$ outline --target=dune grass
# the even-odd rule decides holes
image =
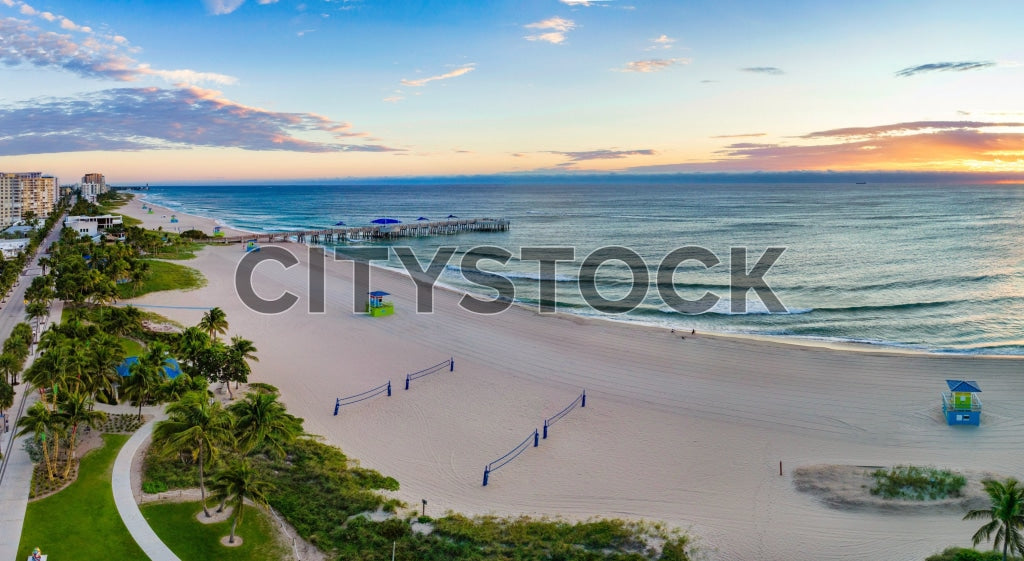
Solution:
[[[121,337],[120,342],[121,346],[124,351],[126,356],[140,356],[145,350],[141,342],[127,337]]]
[[[38,547],[52,559],[73,559],[77,561],[107,561],[111,559],[145,559],[145,555],[131,536],[122,521],[114,503],[111,486],[112,467],[117,454],[129,437],[125,435],[104,434],[102,447],[89,452],[81,460],[78,479],[65,489],[47,498],[29,503],[20,542],[18,559],[27,559],[34,547]]]
[[[200,272],[192,268],[177,264],[158,260],[146,260],[150,267],[148,276],[139,287],[135,287],[130,284],[117,284],[118,298],[127,299],[153,292],[169,290],[187,290],[199,288],[206,284],[206,280]]]
[[[243,518],[236,531],[236,535],[242,538],[242,545],[234,547],[227,547],[220,544],[220,539],[230,533],[231,518],[222,522],[210,524],[200,523],[195,516],[202,510],[198,502],[180,503],[150,503],[141,507],[144,517],[163,542],[182,560],[215,559],[219,561],[261,561],[286,558],[288,552],[274,540],[275,530],[265,511],[247,505],[243,512]]]

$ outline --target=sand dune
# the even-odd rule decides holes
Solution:
[[[350,263],[328,262],[326,314],[307,314],[304,301],[285,313],[268,317],[248,310],[234,293],[233,274],[243,251],[234,246],[205,249],[191,265],[203,270],[210,283],[199,291],[151,294],[137,300],[140,305],[173,306],[154,310],[191,325],[203,311],[173,307],[221,306],[227,313],[232,332],[254,340],[260,351],[252,379],[278,385],[290,410],[306,419],[306,427],[366,465],[398,478],[402,485],[400,496],[411,504],[428,499],[428,512],[613,516],[658,519],[692,530],[718,560],[921,559],[950,545],[968,545],[977,524],[948,513],[910,515],[836,510],[795,489],[789,474],[796,467],[815,464],[925,464],[1020,475],[1019,453],[1024,437],[1024,360],[838,350],[778,342],[697,334],[684,340],[666,330],[560,315],[542,316],[518,306],[494,316],[474,315],[459,307],[460,294],[437,289],[434,314],[415,315],[415,289],[411,280],[392,272],[374,270],[370,287],[392,292],[397,314],[383,319],[354,314]],[[950,428],[942,421],[939,398],[946,378],[977,379],[984,390],[985,412],[980,428]],[[587,408],[573,411],[551,429],[550,437],[491,476],[489,487],[480,486],[484,466],[509,450],[586,388]],[[287,290],[306,298],[306,268],[263,263],[257,270],[256,291],[270,300]],[[395,393],[333,411],[335,398],[363,391],[391,379]],[[438,372],[402,389],[405,374],[452,357],[456,359],[455,373]],[[305,262],[305,247],[283,244]]]

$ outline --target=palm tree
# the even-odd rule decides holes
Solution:
[[[226,334],[229,325],[224,311],[218,307],[214,307],[207,311],[203,316],[198,326],[206,332],[212,340],[217,341],[217,334]]]
[[[13,387],[4,379],[0,379],[0,414],[1,414],[8,409],[13,406],[15,394]]]
[[[60,420],[43,402],[36,402],[29,408],[18,422],[18,426],[22,429],[15,435],[19,437],[31,434],[40,441],[45,465],[49,479],[53,482],[56,471],[56,461],[59,450],[59,442],[63,432],[63,428],[60,424]]]
[[[137,307],[131,306],[125,306],[123,307],[113,307],[107,310],[104,320],[102,323],[105,331],[113,335],[122,336],[130,335],[142,328],[142,313]]]
[[[246,460],[242,459],[233,463],[225,469],[215,474],[211,483],[212,497],[216,500],[233,502],[232,524],[228,543],[234,543],[235,531],[242,517],[244,502],[247,499],[260,506],[267,506],[267,496],[274,488],[272,484],[260,478],[256,472]]]
[[[18,383],[17,376],[20,371],[20,366],[18,358],[12,354],[5,352],[0,354],[0,378],[6,381],[12,386],[17,385]]]
[[[153,398],[166,377],[164,366],[163,357],[154,353],[152,349],[138,358],[138,362],[129,365],[129,376],[121,381],[120,385],[122,394],[138,406],[138,416],[141,421],[142,416],[141,409],[144,403]]]
[[[210,346],[211,341],[209,335],[199,327],[194,326],[184,329],[178,337],[176,345],[176,349],[179,354],[180,358],[187,362],[190,366],[195,366],[198,357],[206,348]]]
[[[158,444],[166,455],[189,453],[198,466],[203,511],[207,518],[211,516],[207,507],[204,468],[207,463],[213,461],[219,454],[222,445],[233,442],[232,427],[232,416],[215,400],[211,401],[205,393],[194,392],[187,394],[180,400],[169,405],[166,410],[169,418],[156,424],[153,433],[154,442]]]
[[[98,428],[107,418],[106,412],[92,410],[92,402],[88,395],[80,392],[70,392],[63,395],[57,415],[64,426],[70,427],[69,441],[67,453],[67,460],[62,478],[67,478],[70,472],[76,444],[77,433],[79,425],[84,424],[94,429]]]
[[[249,453],[264,446],[276,457],[285,457],[285,446],[303,433],[302,420],[288,413],[275,394],[250,392],[246,394],[245,399],[230,406],[228,410],[236,417],[235,425],[237,440],[243,453]]]
[[[159,390],[159,395],[161,400],[167,402],[172,402],[181,399],[186,393],[195,392],[207,393],[208,398],[211,394],[208,389],[209,383],[204,377],[199,376],[193,377],[186,373],[182,373],[173,379],[168,380],[162,383]]]
[[[95,400],[96,394],[102,391],[111,392],[113,385],[118,381],[117,368],[123,361],[125,357],[125,353],[119,339],[107,333],[103,333],[91,338],[86,358],[87,366],[85,377],[85,386]]]
[[[991,539],[994,532],[993,549],[998,549],[1001,543],[1003,561],[1007,560],[1008,551],[1024,554],[1024,538],[1020,531],[1024,526],[1024,488],[1019,487],[1020,483],[1012,477],[1003,482],[989,479],[983,481],[983,486],[991,501],[991,508],[971,510],[964,516],[963,520],[986,519],[990,520],[971,537],[975,546],[982,542]]]

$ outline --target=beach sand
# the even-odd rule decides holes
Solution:
[[[980,522],[962,522],[958,513],[897,514],[832,508],[795,488],[790,474],[796,467],[823,464],[886,466],[907,463],[1020,475],[1019,451],[1024,440],[1024,360],[828,349],[784,342],[686,333],[685,340],[667,330],[563,315],[542,315],[518,306],[496,315],[475,315],[459,307],[460,294],[436,288],[433,314],[417,314],[413,281],[393,271],[373,270],[370,289],[391,292],[396,315],[377,319],[354,313],[350,263],[327,262],[327,313],[307,313],[306,268],[265,263],[256,268],[255,290],[269,300],[289,291],[303,298],[292,310],[268,317],[249,310],[234,293],[233,274],[244,251],[238,246],[208,248],[186,264],[202,270],[209,282],[202,290],[149,294],[136,303],[188,325],[198,323],[205,307],[219,306],[227,312],[231,332],[253,340],[259,350],[251,380],[277,385],[290,411],[304,418],[306,427],[363,464],[400,480],[400,497],[414,507],[427,498],[430,516],[452,510],[468,514],[598,516],[658,519],[691,531],[714,560],[920,560],[951,545],[967,546]],[[939,396],[948,377],[977,380],[984,391],[985,409],[981,428],[948,427],[942,418]],[[536,448],[531,448],[481,484],[484,466],[509,451],[586,388],[587,407],[570,412]],[[391,379],[395,393],[345,407],[334,417],[335,398],[361,392]],[[456,371],[431,374],[403,390],[405,374],[440,362],[454,356]],[[210,220],[178,214],[182,225],[213,228]],[[296,244],[282,244],[305,264],[308,249]]]

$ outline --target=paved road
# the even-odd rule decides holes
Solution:
[[[14,410],[5,412],[12,415],[8,422],[9,432],[4,432],[0,422],[0,450],[5,455],[0,465],[0,529],[0,561],[17,559],[17,550],[21,535],[31,482],[32,464],[23,449],[23,439],[14,438],[17,415],[37,399],[37,392],[30,392],[26,384],[21,384],[16,387]],[[0,310],[0,342],[5,341],[16,324],[25,320],[24,293],[32,278],[39,275],[41,271],[35,264],[38,255],[29,262],[28,275],[20,275],[18,283]],[[59,230],[56,226],[41,246],[40,251],[47,249],[52,242],[59,238]],[[62,305],[57,300],[51,307],[50,320],[59,321]],[[27,365],[35,358],[30,357]]]

